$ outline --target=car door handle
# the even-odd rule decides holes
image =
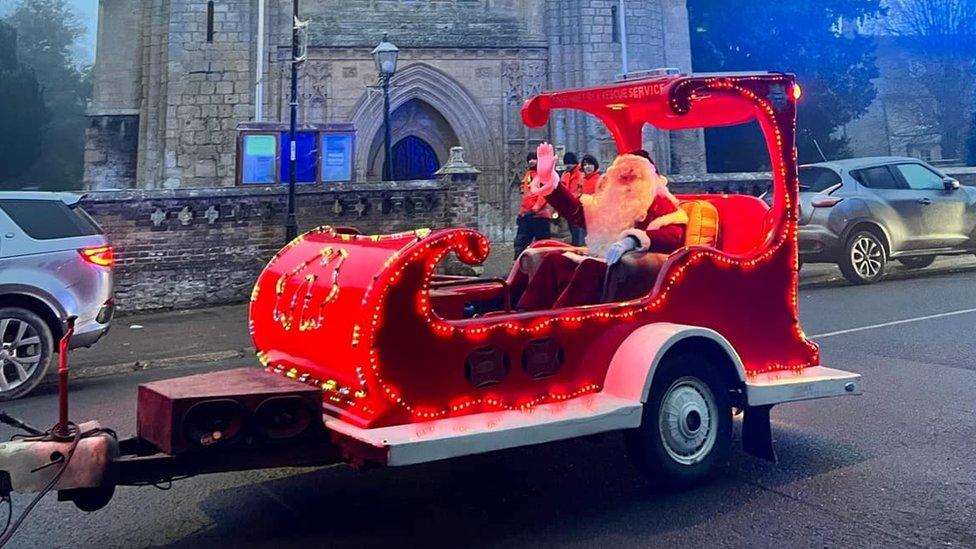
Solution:
[[[929,198],[921,198],[917,200],[917,203],[924,205],[928,205],[932,204],[932,200]]]

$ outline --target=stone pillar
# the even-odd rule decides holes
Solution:
[[[463,146],[451,147],[449,159],[435,174],[440,182],[448,187],[444,192],[444,228],[464,228],[479,229],[479,189],[477,180],[481,171],[465,161]],[[469,276],[480,275],[483,271],[483,266],[470,266],[463,263],[452,253],[438,266],[438,272],[445,274]]]
[[[461,146],[451,147],[449,159],[435,174],[439,180],[450,185],[446,193],[445,216],[445,227],[457,227],[478,228],[479,200],[478,175],[482,172],[464,160],[464,150]]]

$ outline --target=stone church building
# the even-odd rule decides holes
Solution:
[[[354,130],[353,182],[380,182],[383,163],[383,100],[371,52],[384,35],[400,48],[399,66],[392,81],[391,101],[394,162],[400,146],[427,156],[430,169],[445,163],[451,146],[463,146],[466,160],[480,170],[479,187],[482,228],[488,230],[510,217],[511,183],[521,175],[525,153],[544,138],[571,150],[609,160],[616,152],[611,139],[596,120],[578,112],[556,115],[548,128],[530,132],[520,123],[520,105],[540,90],[576,87],[612,81],[621,71],[620,1],[616,0],[302,0],[302,19],[310,20],[308,58],[300,69],[300,122],[305,128],[341,124]],[[88,189],[164,189],[230,187],[240,185],[240,134],[255,118],[256,65],[263,64],[263,119],[280,123],[288,123],[292,1],[266,0],[264,57],[257,59],[258,0],[100,0],[97,53],[85,162],[85,182]],[[690,72],[689,26],[685,0],[628,0],[625,15],[630,71],[672,66]],[[704,148],[700,133],[647,131],[646,146],[669,173],[695,174],[704,171]]]

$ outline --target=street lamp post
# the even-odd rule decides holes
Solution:
[[[397,69],[398,49],[394,44],[387,41],[387,35],[384,34],[382,42],[371,51],[381,83],[384,97],[384,150],[385,160],[383,168],[383,181],[389,181],[393,180],[392,165],[392,137],[390,121],[390,102],[389,93],[390,81]]]
[[[293,0],[293,25],[292,48],[291,85],[290,116],[289,143],[289,163],[286,229],[286,243],[293,241],[297,236],[298,230],[295,207],[297,148],[298,84],[298,66],[300,62],[299,43],[300,26],[299,21],[299,0]]]

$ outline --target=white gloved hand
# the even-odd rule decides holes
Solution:
[[[611,266],[618,262],[623,256],[627,252],[637,249],[639,246],[639,242],[633,236],[626,236],[613,244],[609,247],[606,253],[605,258],[608,266]]]
[[[555,189],[559,181],[559,177],[555,170],[557,159],[553,146],[548,143],[542,143],[537,148],[537,175],[530,184],[530,194],[545,197],[552,193]]]

